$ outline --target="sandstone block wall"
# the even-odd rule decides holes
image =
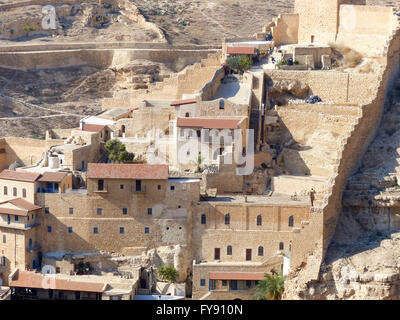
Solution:
[[[376,89],[376,84],[377,74],[372,74],[350,73],[334,71],[298,71],[276,70],[266,70],[265,72],[266,76],[274,80],[297,80],[309,86],[311,90],[312,94],[318,95],[323,101],[338,104],[360,104],[372,98]]]
[[[275,21],[275,26],[271,27],[271,30],[275,44],[278,45],[293,44],[298,43],[299,23],[299,14],[280,14]]]
[[[374,96],[370,101],[362,105],[362,115],[351,134],[348,138],[343,139],[342,146],[340,149],[341,155],[339,163],[335,166],[335,174],[330,177],[329,184],[329,194],[325,196],[325,203],[327,204],[320,208],[315,208],[312,212],[309,224],[299,233],[295,235],[293,245],[293,255],[291,263],[293,268],[308,260],[310,262],[304,271],[307,281],[318,278],[320,264],[335,231],[341,207],[342,193],[348,178],[350,177],[359,165],[363,155],[374,136],[380,121],[383,109],[386,93],[395,75],[399,72],[400,50],[400,29],[397,29],[390,38],[385,49],[386,63],[386,68],[382,74],[378,76],[377,89],[373,92]],[[308,233],[307,230],[314,230]]]
[[[341,5],[339,15],[340,23],[336,42],[342,45],[353,49],[367,56],[381,56],[384,52],[388,37],[395,26],[397,22],[392,7],[368,6]]]

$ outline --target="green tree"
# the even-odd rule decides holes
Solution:
[[[164,265],[158,268],[158,275],[160,276],[162,280],[165,280],[169,282],[174,283],[175,282],[177,277],[178,277],[178,273],[176,269],[173,266],[169,265]]]
[[[253,63],[253,61],[251,57],[247,55],[244,55],[240,56],[240,61],[239,61],[242,72],[250,69]]]
[[[234,55],[236,56],[232,56],[228,57],[226,62],[229,67],[233,70],[237,72],[243,73],[245,71],[251,68],[253,61],[251,57],[247,55]]]
[[[134,154],[126,151],[126,149],[125,145],[120,142],[119,140],[115,139],[111,140],[108,140],[105,145],[105,149],[109,152],[108,158],[113,162],[121,163],[132,162],[133,162],[134,158]]]
[[[271,275],[267,274],[264,275],[264,279],[260,280],[258,284],[256,285],[255,290],[256,292],[253,298],[256,300],[280,300],[284,290],[284,282],[286,278],[282,273],[277,274],[276,272]]]

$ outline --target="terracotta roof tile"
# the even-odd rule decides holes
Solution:
[[[82,129],[84,131],[95,132],[99,132],[103,130],[105,126],[105,125],[88,124],[84,123],[83,122]]]
[[[25,271],[18,270],[15,274],[9,286],[13,287],[36,288],[43,289],[64,290],[69,291],[92,292],[100,293],[104,292],[106,285],[105,283],[100,283],[81,281],[77,280],[63,279],[59,279],[54,276],[44,275],[40,273]]]
[[[210,272],[208,277],[212,280],[260,280],[264,278],[264,273],[258,272]]]
[[[170,106],[176,106],[188,104],[192,104],[197,102],[196,99],[187,99],[189,100],[184,100],[176,101],[171,103]]]
[[[0,206],[0,213],[3,214],[10,214],[22,216],[27,216],[30,212],[41,209],[41,207],[33,204],[21,198],[16,198],[11,200],[5,201],[0,203],[0,205],[4,204],[9,203],[19,208],[20,209],[1,208]]]
[[[42,177],[40,177],[38,181],[43,182],[61,182],[67,174],[66,172],[46,172],[44,173],[43,173]]]
[[[168,179],[168,165],[135,164],[115,164],[93,163],[88,163],[87,178],[114,179]]]
[[[230,54],[256,54],[256,49],[253,47],[227,47],[227,53]]]
[[[28,182],[34,182],[40,177],[40,173],[35,173],[24,171],[16,171],[4,169],[0,174],[0,179],[10,180]]]
[[[230,119],[208,118],[178,118],[177,121],[177,126],[180,127],[197,127],[207,129],[237,129],[241,119]]]

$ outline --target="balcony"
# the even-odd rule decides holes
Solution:
[[[106,186],[103,186],[103,188],[97,188],[92,192],[97,193],[108,193],[108,185],[104,185]]]

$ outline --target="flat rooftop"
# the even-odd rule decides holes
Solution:
[[[117,108],[113,108],[115,109],[111,109],[104,112],[99,115],[98,116],[98,117],[111,120],[115,120],[119,117],[129,113],[130,111],[129,109]]]
[[[250,84],[238,82],[221,83],[217,90],[216,95],[215,93],[214,99],[224,98],[233,103],[246,105],[250,103],[249,99],[251,91]]]
[[[291,196],[289,195],[273,193],[271,196],[265,195],[247,195],[247,202],[245,202],[243,195],[219,195],[215,197],[202,197],[201,202],[207,201],[206,202],[237,205],[241,205],[245,203],[249,205],[282,206],[310,206],[310,198],[307,196],[297,196],[297,200],[292,200]]]

